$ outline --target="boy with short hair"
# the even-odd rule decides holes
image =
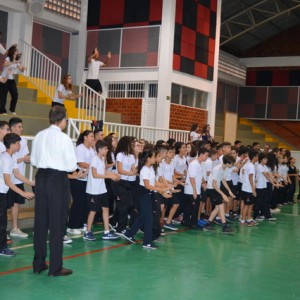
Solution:
[[[14,158],[16,159],[19,171],[25,177],[25,163],[30,163],[29,149],[28,151],[27,141],[20,136],[23,134],[23,128],[22,119],[14,117],[9,120],[9,126],[11,132],[16,134],[21,137],[20,144],[21,145],[20,150],[14,153]],[[25,198],[21,196],[21,195],[10,189],[7,194],[7,198],[8,208],[11,208],[12,222],[12,227],[10,235],[14,237],[20,237],[24,238],[28,237],[28,234],[21,231],[18,227],[18,217],[19,213],[20,205],[25,203]],[[12,180],[15,185],[19,188],[24,191],[24,187],[23,182],[14,177],[13,176]]]
[[[206,200],[200,198],[201,192],[201,186],[206,190],[206,185],[201,164],[203,162],[208,158],[209,152],[208,148],[200,147],[198,150],[198,154],[197,158],[190,163],[188,168],[186,180],[186,184],[184,187],[184,192],[186,200],[183,221],[184,226],[190,226],[195,227],[197,224],[197,220],[200,201]],[[203,206],[205,202],[202,202]]]
[[[227,190],[230,196],[234,198],[235,197],[226,182],[226,178],[228,173],[228,169],[234,165],[235,161],[234,157],[229,154],[223,155],[222,163],[214,167],[209,175],[207,184],[208,196],[210,197],[212,205],[215,207],[210,216],[208,220],[208,224],[203,227],[204,230],[213,230],[212,223],[215,217],[219,214],[223,226],[222,233],[231,233],[235,231],[227,225],[225,215],[224,202],[229,202],[229,200],[225,193],[221,189],[221,181]]]
[[[0,171],[0,256],[15,256],[15,253],[11,249],[7,248],[6,228],[7,226],[7,193],[9,188],[23,197],[29,199],[29,200],[33,198],[34,194],[30,192],[26,192],[17,187],[12,181],[12,177],[14,176],[18,179],[27,184],[34,186],[34,182],[31,181],[26,178],[19,172],[16,160],[12,157],[14,153],[20,150],[20,142],[21,138],[17,135],[13,133],[9,133],[5,135],[3,141],[5,146],[7,150],[1,154]]]
[[[250,160],[242,167],[240,172],[241,174],[242,183],[241,194],[241,198],[244,204],[241,213],[240,225],[250,227],[258,223],[252,219],[252,212],[255,199],[257,195],[255,181],[256,177],[255,164],[258,160],[258,153],[260,152],[254,150],[250,150],[248,155]]]
[[[96,213],[102,209],[102,215],[104,226],[104,233],[101,239],[107,240],[120,238],[117,235],[109,230],[109,202],[107,196],[107,191],[105,183],[105,178],[109,178],[115,181],[120,180],[120,176],[116,173],[111,172],[106,169],[105,158],[107,154],[108,150],[108,144],[104,141],[97,141],[95,146],[97,155],[93,157],[91,162],[90,167],[87,185],[86,189],[89,213],[87,221],[87,230],[83,237],[84,240],[92,241],[96,240],[91,230],[92,226]]]

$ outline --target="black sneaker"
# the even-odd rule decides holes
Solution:
[[[215,228],[211,225],[213,224],[208,223],[207,225],[203,226],[203,231],[215,231]]]
[[[232,228],[227,226],[224,226],[222,230],[222,233],[227,233],[225,234],[230,233],[228,234],[233,233],[235,232],[235,229]]]
[[[126,239],[133,244],[137,243],[135,242],[137,241],[133,238],[135,237],[130,237],[125,234],[121,235]]]
[[[142,247],[146,249],[156,249],[159,247],[157,246],[153,243],[149,244],[143,244],[143,246]]]

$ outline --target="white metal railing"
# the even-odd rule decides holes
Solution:
[[[83,95],[78,99],[78,118],[80,119],[101,120],[105,121],[106,100],[103,96],[96,92],[84,83],[80,85],[79,89],[79,93]]]
[[[24,41],[20,39],[20,50],[22,54],[22,61],[24,65],[27,69],[24,74],[31,83],[32,83],[44,93],[51,98],[53,98],[55,93],[56,88],[61,82],[61,67],[37,49]]]
[[[112,132],[117,133],[119,137],[125,136],[133,136],[139,139],[146,139],[149,143],[154,143],[158,140],[167,140],[173,138],[177,141],[179,141],[187,143],[189,140],[189,131],[168,129],[159,128],[142,126],[122,124],[114,123],[104,122],[104,127],[103,129],[106,135]],[[87,120],[77,119],[69,119],[67,130],[67,134],[73,139],[77,139],[80,133],[85,130],[91,129],[91,121]]]

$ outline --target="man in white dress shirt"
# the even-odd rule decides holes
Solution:
[[[34,252],[33,269],[34,273],[38,274],[48,269],[46,262],[48,228],[50,229],[49,238],[50,253],[49,276],[63,276],[72,274],[72,270],[63,268],[62,260],[63,250],[63,240],[68,212],[68,203],[69,187],[68,172],[72,172],[76,169],[77,163],[74,147],[69,136],[61,131],[67,126],[66,111],[64,107],[54,106],[49,113],[50,127],[38,133],[33,142],[31,158],[31,164],[39,169],[36,175],[36,187],[35,194],[36,198],[35,209],[34,238]]]

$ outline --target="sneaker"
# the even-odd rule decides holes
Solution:
[[[16,112],[10,112],[9,114],[13,115],[17,115]]]
[[[162,229],[161,227],[161,234],[159,235],[163,236],[167,235],[166,234],[163,227]]]
[[[208,224],[208,221],[207,221],[203,219],[199,219],[197,222],[198,226],[202,227]]]
[[[265,217],[263,216],[259,216],[255,218],[255,221],[260,222],[264,221],[265,219]]]
[[[234,222],[234,218],[230,216],[225,216],[226,219],[228,223],[233,223]]]
[[[275,213],[280,213],[281,211],[281,209],[277,208],[273,209],[270,210],[270,212],[273,213],[277,214]]]
[[[12,244],[12,241],[9,234],[7,234],[7,244]]]
[[[63,238],[63,242],[64,244],[68,244],[72,243],[72,239],[70,239],[66,234]]]
[[[176,227],[171,223],[169,224],[165,223],[164,226],[164,228],[175,231],[179,229]]]
[[[280,203],[281,204],[276,205],[279,207],[282,207],[284,205]]]
[[[105,240],[112,240],[117,239],[120,237],[113,232],[107,232],[109,233],[104,234],[106,233],[103,234],[102,239]]]
[[[158,246],[153,243],[149,244],[143,244],[143,246],[142,247],[146,249],[158,249]]]
[[[215,229],[211,223],[206,224],[208,225],[203,226],[203,230],[206,231],[215,231]]]
[[[83,239],[89,241],[95,241],[96,239],[91,231],[87,232],[85,232],[83,236]]]
[[[67,233],[71,235],[81,235],[82,234],[81,230],[77,229],[75,229],[67,228]]]
[[[246,223],[251,224],[253,226],[257,226],[258,224],[259,223],[252,219],[249,220],[246,220]]]
[[[0,250],[0,256],[3,256],[12,257],[16,256],[15,252],[8,248],[7,248]]]
[[[19,229],[12,229],[10,232],[10,236],[17,237],[25,238],[28,237],[28,234],[23,232]]]
[[[214,223],[220,226],[222,226],[223,225],[221,219],[216,219],[215,218]]]
[[[86,233],[87,229],[87,224],[84,224],[82,228],[80,229],[81,233]]]
[[[232,228],[227,226],[224,226],[222,230],[222,233],[234,233],[235,231],[236,230]]]
[[[182,220],[179,216],[178,218],[173,219],[172,222],[174,224],[181,224]]]
[[[252,227],[252,225],[250,223],[246,222],[241,222],[240,220],[239,225],[242,227]]]
[[[276,221],[277,219],[273,217],[269,217],[271,218],[265,218],[266,221]]]
[[[135,242],[137,241],[133,238],[135,237],[130,237],[125,234],[121,235],[126,239],[133,244],[137,243]]]

